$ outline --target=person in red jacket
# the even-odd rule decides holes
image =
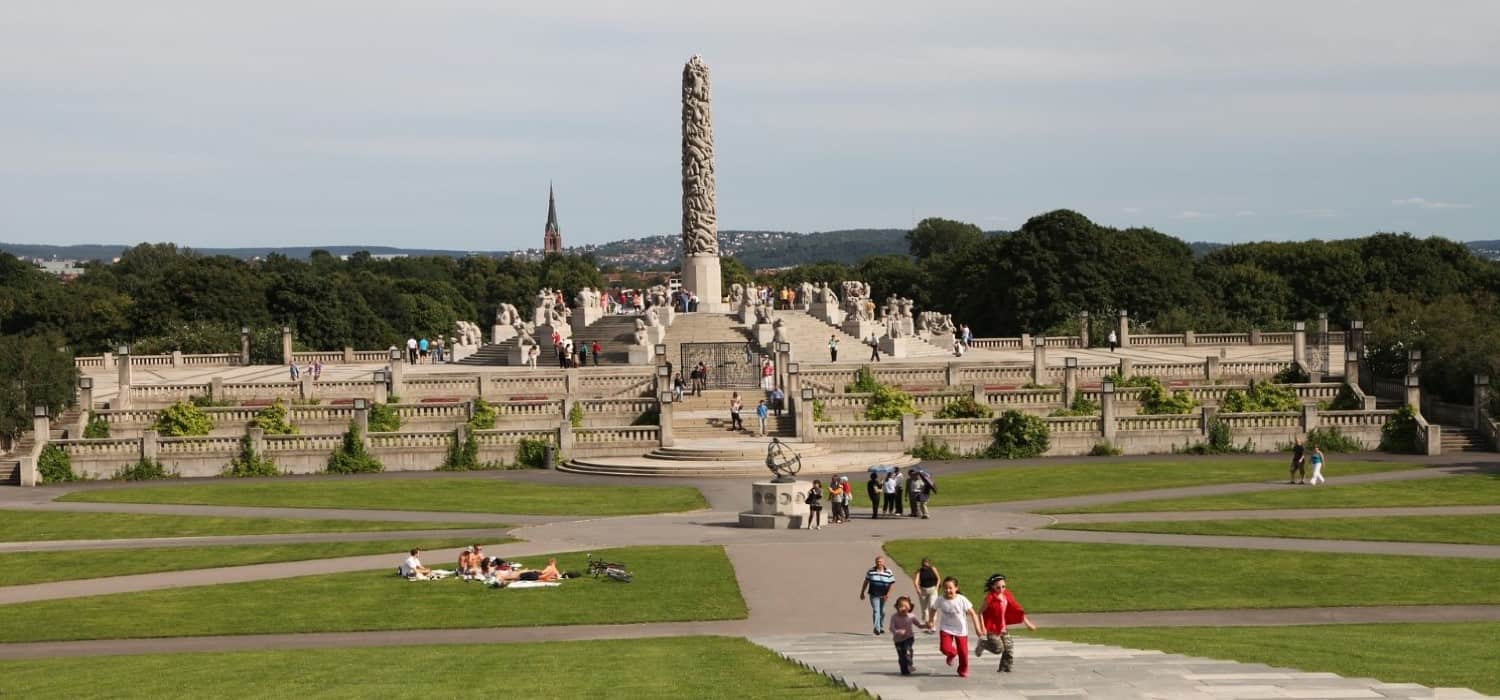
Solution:
[[[996,672],[1011,672],[1013,659],[1013,643],[1008,634],[1008,625],[1021,624],[1031,630],[1036,630],[1036,626],[1027,617],[1024,610],[1006,586],[1006,577],[1002,574],[996,573],[987,580],[986,587],[987,593],[981,610],[986,636],[976,648],[975,657],[981,656],[983,651],[1000,654],[1001,658]]]

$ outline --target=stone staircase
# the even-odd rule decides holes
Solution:
[[[1488,452],[1493,451],[1491,446],[1479,432],[1469,428],[1452,425],[1441,425],[1441,454],[1447,454],[1465,452]]]
[[[750,330],[741,325],[729,314],[699,312],[676,314],[672,326],[668,329],[664,343],[667,347],[666,357],[674,366],[674,371],[685,371],[689,368],[676,367],[681,363],[681,346],[686,343],[741,343],[754,342]],[[724,403],[727,407],[727,395]]]
[[[591,347],[592,343],[597,340],[604,352],[598,364],[603,365],[628,365],[628,347],[634,342],[635,316],[612,315],[603,317],[573,336],[575,344],[582,343]],[[498,344],[485,344],[472,354],[454,364],[469,366],[507,366],[508,359],[519,344],[518,338],[510,338]],[[550,348],[544,347],[538,359],[538,366],[556,367],[556,356]],[[588,364],[593,367],[594,362],[591,356]]]
[[[13,444],[10,450],[0,455],[0,485],[20,485],[20,457],[31,453],[36,444],[36,436],[29,431],[22,434]],[[83,407],[74,406],[69,408],[60,416],[52,421],[48,437],[48,441],[75,438],[81,438],[80,421],[84,411]]]
[[[731,439],[679,441],[672,447],[658,448],[636,458],[574,458],[558,466],[559,471],[592,475],[695,478],[716,477],[739,478],[768,478],[770,474],[764,463],[769,438],[729,438]],[[889,465],[905,468],[921,461],[901,453],[834,452],[821,445],[800,443],[789,440],[782,440],[802,458],[801,475],[862,473],[872,465]]]
[[[825,362],[829,360],[827,345],[830,334],[838,339],[839,351],[839,363],[864,364],[870,361],[871,350],[865,339],[859,339],[802,311],[776,311],[775,318],[783,319],[786,336],[793,349],[794,357],[797,361]],[[910,344],[907,359],[926,357],[953,357],[949,349],[941,349],[921,341]],[[882,354],[884,360],[893,359]]]

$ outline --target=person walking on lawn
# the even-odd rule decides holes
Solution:
[[[865,600],[868,593],[872,614],[872,618],[874,626],[873,631],[876,636],[884,633],[885,613],[885,606],[889,593],[895,582],[894,574],[886,567],[884,557],[876,556],[874,562],[874,566],[866,572],[861,585],[859,596],[861,600]]]
[[[1304,437],[1298,436],[1295,440],[1293,451],[1293,455],[1289,472],[1289,484],[1297,484],[1304,483],[1306,479]]]

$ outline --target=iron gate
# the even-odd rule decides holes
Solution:
[[[1306,355],[1306,360],[1309,371],[1326,378],[1330,372],[1330,358],[1331,350],[1330,333],[1323,330],[1324,326],[1320,324],[1314,332],[1308,334],[1308,345]]]
[[[706,387],[711,389],[752,388],[758,386],[760,377],[759,358],[752,343],[685,343],[681,345],[681,365],[679,369],[685,379],[691,376],[691,372],[701,361],[707,369]]]

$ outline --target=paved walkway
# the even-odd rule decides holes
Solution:
[[[1254,492],[1287,487],[1278,483],[1216,485],[935,509],[933,519],[889,518],[870,520],[856,504],[854,522],[817,531],[755,530],[736,527],[748,481],[682,480],[703,490],[711,508],[687,513],[586,519],[488,514],[51,502],[63,489],[0,489],[0,508],[372,520],[474,522],[474,529],[458,530],[147,539],[127,543],[104,541],[0,543],[0,552],[304,541],[396,540],[412,538],[500,536],[501,531],[481,526],[501,521],[518,525],[511,533],[525,541],[492,547],[496,555],[519,559],[546,553],[653,544],[724,544],[750,612],[740,621],[464,630],[434,630],[118,640],[0,645],[0,658],[221,650],[619,638],[695,634],[747,635],[808,660],[818,643],[843,640],[877,649],[867,661],[879,667],[819,668],[844,678],[872,674],[861,686],[895,694],[971,692],[949,686],[947,676],[886,688],[893,668],[888,641],[869,636],[869,607],[858,599],[859,576],[890,538],[976,537],[1488,558],[1500,558],[1500,547],[1045,530],[1053,522],[1224,517],[1304,517],[1498,513],[1500,506],[1393,509],[1083,515],[1040,515],[1027,511],[1164,497]],[[1406,607],[1297,609],[1295,617],[1282,610],[1229,610],[1035,615],[1043,626],[1255,625],[1390,622],[1500,621],[1500,606],[1414,606]],[[378,569],[395,565],[396,553],[18,586],[0,587],[0,604],[103,594]],[[1498,463],[1472,457],[1440,467],[1348,477],[1343,483],[1394,481],[1490,471]],[[1036,686],[961,697],[1065,696],[1072,686]],[[529,473],[514,475],[524,480],[641,484],[634,480]],[[1296,688],[1280,686],[1257,697],[1315,697],[1295,694]],[[899,571],[895,595],[912,594],[909,574]],[[433,561],[455,558],[453,550],[430,552]],[[1095,697],[1147,697],[1093,692]],[[852,651],[847,661],[866,663]]]

